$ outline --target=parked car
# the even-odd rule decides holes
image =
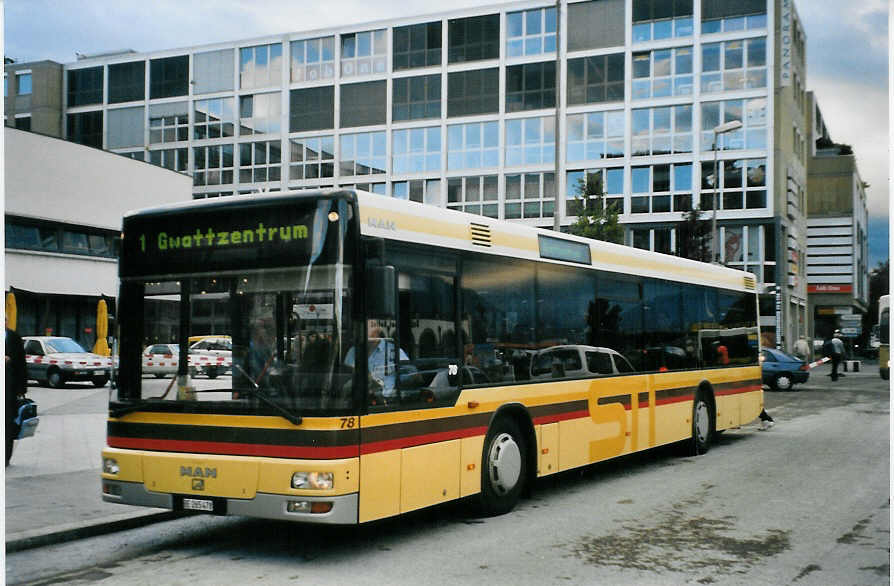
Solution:
[[[38,336],[27,336],[23,338],[27,369],[29,379],[36,380],[53,388],[62,388],[68,381],[90,381],[97,387],[103,387],[110,379],[111,360],[107,357],[89,352],[74,340],[68,337]]]
[[[203,337],[189,346],[190,364],[193,374],[204,374],[213,379],[231,369],[232,363],[232,339],[228,336],[211,336]]]
[[[762,373],[762,382],[774,389],[783,391],[790,390],[794,384],[807,382],[809,375],[809,367],[804,360],[780,350],[767,348],[762,350],[760,358]]]
[[[162,378],[168,376],[177,374],[179,360],[179,344],[153,344],[145,348],[142,355],[142,370],[143,374],[151,374],[158,378]]]
[[[627,359],[616,351],[609,348],[580,345],[560,345],[538,351],[534,356],[531,362],[531,379],[568,378],[582,378],[595,376],[634,372],[633,368]]]

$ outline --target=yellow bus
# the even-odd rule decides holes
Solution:
[[[889,380],[890,354],[890,295],[883,295],[879,298],[878,323],[879,349],[878,357],[879,361],[880,375],[883,380]]]
[[[706,452],[716,432],[751,422],[763,409],[754,276],[736,270],[362,192],[330,190],[187,203],[128,214],[123,221],[119,301],[119,383],[110,401],[107,447],[102,454],[102,497],[105,501],[172,509],[332,524],[366,523],[455,499],[469,499],[487,514],[507,513],[540,477],[678,441],[693,455]],[[166,335],[185,352],[195,316],[232,336],[232,374],[212,380],[192,380],[184,367],[173,390],[167,381],[142,376],[140,354],[146,339]]]

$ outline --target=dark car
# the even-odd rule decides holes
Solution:
[[[805,361],[797,357],[782,351],[774,349],[762,349],[760,358],[762,369],[762,381],[773,389],[785,391],[790,390],[795,383],[805,383],[809,377],[809,367]]]

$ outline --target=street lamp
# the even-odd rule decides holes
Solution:
[[[717,148],[718,136],[738,129],[742,127],[742,122],[739,120],[734,120],[718,125],[713,128],[714,138],[712,148],[714,152],[713,186],[714,190],[712,201],[712,240],[711,253],[712,263],[719,263],[717,251],[717,228],[716,224],[718,199],[719,182],[718,167]]]

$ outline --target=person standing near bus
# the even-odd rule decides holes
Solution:
[[[18,399],[26,394],[27,386],[27,371],[23,341],[19,335],[8,327],[8,320],[6,320],[5,357],[6,376],[5,381],[6,405],[6,466],[9,467],[15,437],[18,433],[18,427],[15,423],[18,407]]]
[[[839,375],[838,369],[844,353],[844,345],[840,338],[841,334],[839,329],[835,331],[832,337],[824,343],[823,348],[824,355],[830,358],[832,362],[832,371],[830,375],[832,380],[837,382]]]

